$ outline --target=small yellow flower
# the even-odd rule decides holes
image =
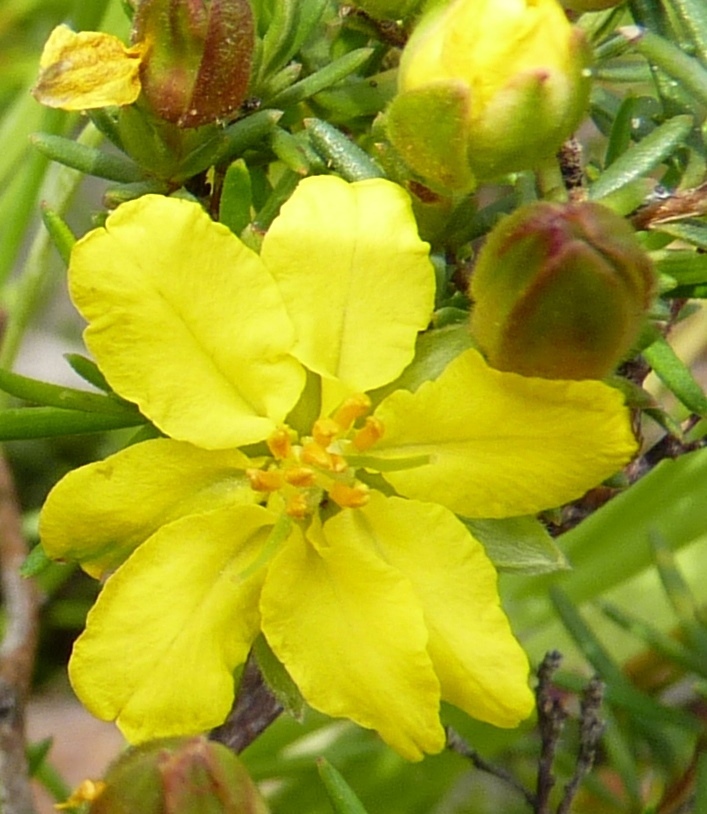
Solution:
[[[395,380],[413,359],[417,334],[427,327],[433,305],[434,275],[426,244],[419,239],[409,200],[400,186],[378,179],[353,184],[322,176],[303,180],[267,233],[259,256],[192,202],[149,195],[124,205],[75,245],[70,270],[71,296],[89,324],[84,338],[112,387],[137,404],[166,437],[142,442],[69,474],[54,488],[42,512],[41,534],[49,556],[77,559],[90,574],[108,577],[72,655],[70,677],[79,696],[96,716],[116,721],[130,741],[203,731],[224,721],[233,701],[233,674],[261,632],[312,707],[372,729],[408,759],[443,748],[439,703],[446,699],[480,720],[513,727],[532,710],[527,661],[500,606],[493,565],[455,513],[475,518],[527,514],[577,497],[628,461],[636,446],[620,394],[599,382],[543,381],[491,370],[473,349],[459,354],[437,378],[412,391],[396,390],[375,407],[365,394]]]
[[[43,104],[67,110],[82,110],[114,105],[125,105],[133,103],[140,94],[141,86],[139,75],[143,48],[140,44],[127,49],[120,40],[111,35],[95,32],[74,32],[65,25],[60,25],[53,30],[44,48],[40,61],[40,76],[32,94]]]

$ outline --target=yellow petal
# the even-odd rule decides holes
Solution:
[[[103,720],[115,720],[128,741],[138,742],[157,737],[199,733],[224,721],[234,697],[233,670],[244,661],[259,628],[258,599],[265,568],[247,572],[261,552],[273,522],[273,516],[260,506],[239,506],[181,519],[164,527],[143,544],[107,582],[88,617],[86,629],[76,642],[70,663],[70,678],[77,695],[92,713]]]
[[[122,563],[133,550],[163,525],[182,516],[204,512],[226,504],[255,502],[256,496],[243,472],[250,465],[249,458],[237,451],[203,451],[188,444],[167,439],[154,439],[130,446],[104,460],[81,467],[68,473],[50,492],[40,515],[40,535],[45,551],[53,558],[79,561],[87,572],[98,577]]]
[[[412,583],[423,611],[429,635],[428,649],[441,685],[443,699],[459,707],[475,718],[503,727],[514,727],[531,713],[534,702],[528,683],[528,662],[524,652],[514,637],[499,601],[496,573],[483,548],[452,513],[440,505],[387,497],[372,491],[368,505],[361,510],[342,512],[330,521],[330,526],[346,526],[348,533],[377,551]]]
[[[416,334],[427,326],[433,306],[434,274],[428,255],[429,246],[419,238],[409,198],[399,185],[379,179],[349,184],[334,176],[317,176],[303,180],[264,238],[261,256],[278,283],[296,329],[295,356],[312,371],[342,383],[346,392],[363,392],[393,380],[413,358]]]
[[[40,61],[40,74],[36,85],[32,92],[36,99],[47,106],[71,110],[81,110],[116,105],[120,106],[130,104],[136,100],[141,90],[139,74],[142,49],[139,45],[128,49],[115,36],[94,32],[74,32],[65,25],[60,25],[53,30],[44,48]]]
[[[534,513],[575,499],[629,462],[637,447],[622,394],[600,382],[545,380],[490,369],[476,350],[468,350],[452,361],[437,380],[425,383],[414,393],[398,390],[382,402],[375,414],[384,424],[385,435],[371,451],[385,460],[428,455],[429,463],[420,467],[384,473],[384,477],[404,496],[440,503],[455,512],[470,517],[501,517]]]
[[[90,323],[84,338],[109,382],[120,394],[134,402],[165,434],[210,449],[233,447],[262,440],[270,434],[294,405],[305,383],[302,368],[288,353],[294,334],[278,290],[258,257],[225,227],[212,221],[197,203],[150,194],[124,204],[108,218],[105,228],[94,230],[75,245],[70,266],[70,289],[75,304]]]
[[[310,541],[293,535],[271,564],[261,601],[262,629],[271,647],[287,668],[309,705],[329,715],[346,717],[367,728],[376,729],[384,740],[409,760],[419,760],[425,752],[438,752],[444,745],[444,736],[439,719],[439,686],[426,650],[427,635],[420,608],[409,582],[346,532],[330,526],[330,520],[321,531],[319,526],[310,527]]]

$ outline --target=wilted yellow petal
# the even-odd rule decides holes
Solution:
[[[97,577],[121,564],[135,548],[148,538],[161,526],[182,516],[204,512],[228,504],[254,502],[257,498],[243,472],[251,464],[248,458],[237,450],[205,451],[188,444],[167,439],[154,439],[130,446],[106,459],[71,471],[52,489],[44,505],[40,518],[40,536],[45,550],[53,559],[78,560],[87,572]]]
[[[338,529],[330,535],[327,523],[323,532],[316,526],[309,531],[316,544],[293,535],[271,564],[261,600],[262,629],[271,647],[287,668],[309,705],[329,715],[346,717],[368,728],[376,729],[386,742],[408,759],[419,760],[425,752],[438,752],[444,745],[444,736],[439,719],[439,686],[426,650],[427,634],[419,604],[408,581],[365,548],[351,535],[340,534]]]
[[[263,440],[271,434],[295,404],[304,385],[304,370],[288,352],[293,342],[293,329],[276,285],[257,256],[224,226],[213,222],[197,203],[149,194],[119,207],[107,220],[105,227],[92,231],[74,246],[69,272],[70,292],[77,307],[89,322],[84,338],[105,376],[117,392],[135,403],[166,435],[210,449],[228,448]]]
[[[416,335],[429,324],[434,299],[434,272],[428,256],[429,248],[419,237],[409,198],[400,186],[380,178],[351,184],[333,176],[316,176],[302,181],[266,234],[260,256],[277,281],[296,330],[297,340],[293,354],[311,370],[343,384],[342,393],[364,392],[394,379],[413,358]]]
[[[500,606],[496,573],[483,548],[451,512],[436,504],[386,497],[373,491],[368,505],[358,511],[343,511],[327,524],[329,534],[338,540],[343,535],[377,552],[412,583],[423,612],[429,635],[428,649],[442,689],[442,697],[475,718],[501,727],[513,727],[529,715],[533,707],[533,697],[528,685],[529,666],[526,655],[512,634],[509,623]]]
[[[258,598],[265,568],[251,568],[261,553],[274,520],[269,511],[257,506],[238,506],[180,519],[165,526],[135,551],[125,564],[107,581],[87,620],[87,627],[75,644],[69,667],[72,686],[91,713],[104,720],[115,720],[128,741],[138,742],[157,737],[200,733],[224,721],[234,696],[233,670],[245,659],[259,628]]]
[[[385,434],[370,452],[389,460],[429,455],[429,462],[421,467],[384,472],[384,476],[402,495],[441,504],[455,512],[470,517],[503,517],[535,513],[577,498],[628,463],[637,447],[622,394],[601,382],[545,380],[490,369],[478,352],[470,349],[454,359],[437,380],[425,383],[414,393],[400,390],[383,400],[375,414],[385,426]]]
[[[37,83],[32,92],[36,99],[45,105],[69,110],[81,110],[116,105],[120,106],[130,104],[139,96],[141,88],[139,75],[142,46],[126,48],[121,41],[112,35],[95,32],[74,32],[64,24],[53,30],[44,48],[40,61],[40,73]]]

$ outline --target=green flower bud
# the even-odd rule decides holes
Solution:
[[[191,738],[169,738],[153,741],[129,750],[112,765],[105,778],[105,784],[90,805],[90,814],[220,814],[268,814],[268,810],[253,782],[237,757],[226,747],[199,737]]]
[[[250,77],[255,38],[253,13],[248,0],[140,0],[134,16],[132,42],[143,44],[145,51],[141,66],[141,79],[143,92],[151,106],[160,117],[181,127],[196,127],[226,118],[239,108],[245,97]]]
[[[589,94],[589,49],[582,31],[571,26],[557,0],[455,0],[435,6],[423,17],[403,51],[399,71],[399,92],[386,113],[388,137],[410,168],[434,188],[467,191],[478,181],[536,166],[552,156],[583,117]]]
[[[531,376],[568,379],[602,378],[610,373],[635,342],[657,286],[652,264],[628,223],[605,206],[590,202],[564,204],[539,201],[521,208],[495,227],[479,255],[472,278],[471,293],[474,303],[470,331],[494,367]]]

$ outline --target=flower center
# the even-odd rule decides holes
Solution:
[[[279,427],[266,441],[273,458],[265,469],[249,469],[246,473],[254,490],[268,494],[279,493],[284,501],[286,513],[295,518],[302,518],[314,513],[327,497],[342,508],[359,508],[369,501],[368,487],[356,478],[356,469],[347,462],[346,452],[357,454],[370,448],[383,434],[382,422],[368,414],[371,408],[370,400],[364,393],[347,398],[331,417],[318,419],[313,425],[311,436],[299,437],[287,426]]]

